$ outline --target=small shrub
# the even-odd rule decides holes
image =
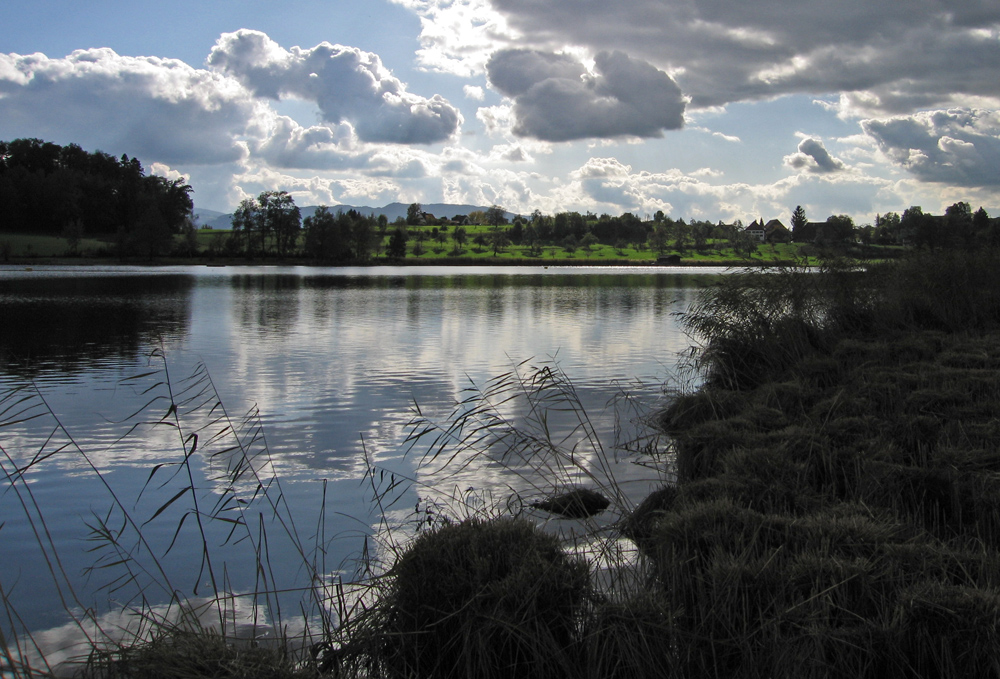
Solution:
[[[775,382],[766,384],[757,391],[759,402],[768,407],[776,409],[789,416],[799,415],[803,414],[812,398],[812,393],[800,380],[791,380],[784,382]]]
[[[590,593],[588,566],[563,552],[558,539],[523,519],[498,519],[487,521],[472,519],[421,534],[409,546],[387,574],[388,589],[379,604],[375,622],[370,627],[366,654],[393,677],[512,677],[523,678],[572,676],[575,663],[570,655],[583,606]]]
[[[708,421],[692,428],[677,440],[677,462],[678,478],[684,481],[693,480],[719,473],[723,458],[734,450],[746,444],[748,435],[736,427],[731,421],[722,420],[720,421]]]
[[[723,474],[742,483],[742,491],[739,496],[731,498],[742,504],[766,512],[800,512],[814,504],[808,493],[809,488],[805,482],[809,470],[805,462],[794,463],[781,453],[769,448],[756,448],[751,450],[734,451],[722,463]]]
[[[795,371],[805,383],[820,389],[827,389],[839,383],[840,366],[835,359],[825,356],[809,356],[800,361],[796,367]]]

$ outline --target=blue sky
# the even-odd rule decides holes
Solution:
[[[299,205],[381,205],[391,202],[498,204],[514,212],[573,210],[647,215],[661,209],[675,217],[717,220],[787,218],[800,203],[814,221],[845,212],[864,224],[877,214],[917,205],[934,213],[961,199],[1000,215],[1000,5],[993,0],[841,0],[760,0],[754,3],[690,0],[419,0],[93,2],[5,0],[0,37],[0,139],[34,137],[141,158],[148,171],[189,180],[197,207],[229,211],[243,198],[270,189],[290,191]]]

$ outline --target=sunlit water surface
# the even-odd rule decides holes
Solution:
[[[420,501],[425,508],[456,495],[484,504],[523,503],[568,479],[546,479],[534,471],[481,463],[443,473],[406,449],[407,424],[416,412],[445,422],[455,403],[500,374],[551,364],[570,379],[611,461],[610,473],[627,494],[606,513],[608,523],[657,483],[659,474],[615,447],[617,423],[628,423],[637,413],[607,405],[625,392],[642,408],[654,408],[666,382],[676,384],[679,356],[690,344],[676,317],[721,270],[640,268],[390,268],[198,267],[0,268],[0,388],[10,397],[0,423],[4,478],[0,478],[0,584],[28,630],[52,629],[66,621],[65,607],[85,606],[101,612],[136,603],[134,585],[120,579],[121,565],[86,573],[87,566],[116,562],[105,541],[88,539],[103,522],[112,530],[125,523],[123,511],[112,511],[111,490],[135,519],[169,577],[169,586],[189,596],[213,589],[186,494],[150,520],[178,492],[193,482],[207,511],[226,496],[217,473],[227,439],[209,440],[220,425],[197,432],[198,418],[189,416],[183,433],[168,424],[150,424],[167,414],[168,400],[155,401],[137,417],[132,413],[165,392],[162,353],[176,396],[201,365],[205,370],[198,388],[211,383],[234,422],[257,409],[263,437],[254,446],[271,454],[261,473],[276,475],[282,485],[270,495],[287,501],[289,519],[325,575],[354,577],[358,559],[385,516],[403,524]],[[272,514],[255,504],[248,520],[253,538],[223,549],[228,524],[207,527],[208,540],[226,561],[224,579],[218,561],[216,588],[240,593],[263,588],[249,548],[267,535],[274,586],[305,586],[301,561]],[[191,452],[195,432],[199,433],[189,480],[183,467],[156,467]],[[21,394],[34,415],[42,398],[47,416],[16,423]],[[399,483],[386,497],[398,501],[381,512],[372,495],[395,481]],[[151,604],[167,601],[168,591],[146,586]],[[526,413],[513,405],[497,411],[515,420]],[[602,475],[598,461],[587,459],[579,467]],[[35,460],[24,478],[10,475]],[[252,496],[254,484],[245,481],[241,490]],[[618,440],[636,434],[627,425]],[[53,571],[64,584],[53,587]]]

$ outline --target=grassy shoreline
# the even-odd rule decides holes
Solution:
[[[678,263],[665,264],[652,260],[558,260],[542,261],[524,258],[512,259],[467,259],[463,258],[382,260],[359,263],[321,264],[311,260],[293,259],[269,259],[248,260],[244,258],[210,260],[185,258],[163,259],[143,261],[91,258],[19,258],[15,261],[1,262],[0,266],[11,268],[42,266],[77,266],[81,267],[118,266],[163,267],[176,266],[239,267],[270,266],[286,266],[326,268],[449,267],[467,267],[487,269],[497,267],[584,268],[653,267],[667,271],[678,268],[714,268],[723,267],[746,268],[789,267],[798,263],[788,260],[761,261],[757,260],[682,260]]]
[[[72,255],[64,238],[21,234],[0,234],[0,264],[30,266],[48,264],[71,265],[205,265],[372,266],[615,266],[729,266],[748,267],[817,264],[825,259],[847,257],[869,261],[895,258],[904,251],[899,247],[850,245],[831,249],[796,243],[762,244],[752,255],[740,254],[720,243],[713,243],[700,250],[690,248],[680,251],[669,248],[661,252],[649,249],[617,248],[602,244],[572,249],[550,244],[534,251],[525,246],[509,245],[495,254],[489,247],[463,247],[457,255],[454,247],[431,243],[420,256],[408,252],[404,258],[390,259],[384,255],[377,255],[363,261],[326,262],[300,255],[256,257],[229,256],[213,244],[213,239],[224,238],[228,232],[216,231],[200,231],[194,250],[187,250],[179,239],[175,244],[176,252],[152,259],[132,257],[123,260],[115,256],[114,238],[110,236],[82,240]],[[678,258],[668,264],[657,260],[662,257]]]
[[[633,532],[655,565],[657,582],[674,608],[684,611],[674,622],[688,641],[682,676],[786,677],[999,676],[1000,648],[1000,458],[996,446],[1000,405],[1000,278],[991,265],[996,253],[944,253],[862,271],[839,270],[806,279],[793,272],[767,278],[728,279],[689,312],[688,325],[707,341],[696,358],[707,379],[698,391],[677,396],[664,413],[660,425],[675,438],[679,485],[655,501],[655,517]]]

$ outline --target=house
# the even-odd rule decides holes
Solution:
[[[781,221],[777,219],[773,219],[764,224],[764,238],[767,243],[789,243],[792,239],[792,235],[789,229],[787,229]]]
[[[765,228],[762,220],[756,220],[743,230],[745,233],[760,242],[765,242]]]
[[[744,233],[761,243],[775,243],[780,242],[784,243],[791,242],[792,238],[791,232],[785,227],[781,221],[777,219],[773,219],[765,223],[762,219],[758,219],[744,229]]]

